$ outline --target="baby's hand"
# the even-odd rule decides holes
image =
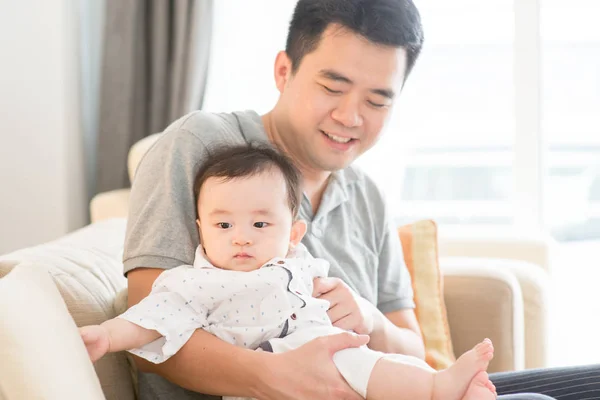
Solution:
[[[100,325],[92,325],[79,328],[79,331],[87,350],[89,357],[93,363],[105,355],[109,351],[110,343],[109,335],[107,329]]]

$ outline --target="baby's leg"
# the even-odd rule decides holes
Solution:
[[[367,399],[373,400],[394,398],[400,400],[405,399],[464,400],[479,399],[484,400],[495,398],[489,378],[474,380],[478,372],[485,371],[493,355],[493,348],[490,341],[486,340],[459,358],[455,364],[446,370],[438,372],[419,363],[405,361],[412,359],[407,357],[406,360],[396,360],[392,357],[387,357],[379,360],[373,369],[367,387]],[[486,379],[490,386],[486,386]]]
[[[386,357],[380,359],[375,365],[369,379],[366,394],[366,398],[370,400],[390,399],[401,400],[429,400],[433,398],[434,378],[437,372],[427,365],[416,362],[407,362],[396,357]]]

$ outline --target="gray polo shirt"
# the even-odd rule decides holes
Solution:
[[[136,173],[132,187],[124,253],[124,273],[139,267],[147,267],[168,269],[184,264],[193,264],[194,252],[199,243],[193,189],[194,178],[203,161],[215,146],[224,143],[240,144],[247,143],[269,143],[260,116],[252,111],[217,114],[198,111],[187,115],[171,124],[143,158]],[[323,258],[330,262],[330,276],[339,277],[362,296],[377,306],[384,313],[414,307],[410,277],[403,260],[402,250],[396,230],[389,215],[382,195],[371,179],[353,166],[333,173],[318,210],[313,216],[310,200],[304,195],[299,216],[308,223],[308,231],[303,241],[313,256]]]

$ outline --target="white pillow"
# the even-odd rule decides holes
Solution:
[[[39,399],[48,400],[64,400],[77,399],[96,400],[105,399],[100,384],[77,329],[53,281],[45,270],[28,263],[21,263],[0,281],[0,397],[4,400]]]

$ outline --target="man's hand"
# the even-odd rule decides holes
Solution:
[[[333,354],[344,349],[364,345],[369,341],[369,337],[365,335],[356,335],[350,332],[317,338],[294,350],[276,354],[263,354],[269,358],[268,362],[258,368],[264,368],[263,376],[268,380],[256,388],[256,392],[253,397],[265,400],[358,400],[363,398],[349,386],[340,374],[332,360]]]
[[[340,278],[315,278],[314,282],[313,297],[329,301],[330,307],[327,313],[333,325],[341,329],[355,332],[359,334],[371,334],[374,327],[373,306],[366,300],[357,294],[345,283]]]

